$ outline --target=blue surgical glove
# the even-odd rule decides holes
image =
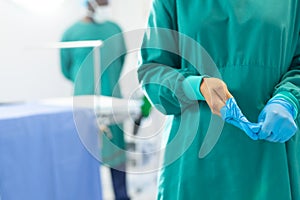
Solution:
[[[259,132],[261,128],[261,124],[252,123],[248,121],[248,120],[241,111],[236,102],[234,98],[231,98],[226,101],[226,105],[225,106],[221,108],[221,115],[224,121],[237,127],[244,131],[250,138],[254,140],[258,140],[258,132]]]
[[[271,142],[278,142],[283,143],[289,140],[295,133],[297,129],[297,126],[294,120],[296,113],[295,107],[289,102],[283,98],[277,98],[275,97],[270,100],[261,112],[257,120],[262,123],[262,127],[258,135],[259,139],[264,139]]]

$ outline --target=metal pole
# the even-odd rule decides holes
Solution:
[[[100,47],[102,46],[103,42],[100,40],[88,40],[86,41],[77,41],[59,42],[51,43],[40,45],[37,47],[52,48],[60,49],[71,48],[88,48],[92,47],[93,49],[93,56],[94,86],[94,92],[93,92],[96,98],[94,98],[94,107],[96,107],[96,109],[100,110],[100,106],[101,86],[101,62]],[[97,88],[98,85],[98,90]]]
[[[101,63],[100,46],[96,46],[93,51],[94,67],[94,93],[98,98],[101,94]],[[97,88],[98,85],[98,90]]]

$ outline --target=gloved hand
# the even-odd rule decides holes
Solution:
[[[270,100],[261,112],[258,118],[258,122],[262,123],[262,127],[258,135],[259,139],[264,139],[271,142],[278,142],[283,143],[289,140],[295,133],[297,129],[297,126],[294,120],[296,113],[294,106],[286,100],[282,98],[277,98],[275,97]]]
[[[259,122],[258,124],[249,122],[248,120],[241,111],[236,102],[234,98],[231,98],[226,101],[226,105],[221,108],[221,115],[224,121],[237,127],[244,131],[251,139],[256,140],[258,139],[258,132],[259,132],[261,128],[261,124]]]

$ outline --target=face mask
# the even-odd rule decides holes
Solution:
[[[93,20],[97,23],[102,23],[110,19],[111,17],[111,10],[109,6],[99,6],[94,0],[90,0],[92,1],[89,1],[94,10],[94,12],[92,16]]]
[[[98,6],[95,10],[93,17],[93,20],[97,23],[102,23],[110,19],[111,17],[111,10],[109,6]]]

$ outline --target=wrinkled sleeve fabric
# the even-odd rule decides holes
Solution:
[[[141,56],[140,65],[138,71],[138,77],[143,89],[154,106],[163,113],[169,115],[177,115],[181,113],[185,107],[192,103],[191,99],[198,100],[203,97],[194,91],[199,91],[199,85],[202,79],[200,76],[185,81],[187,76],[196,75],[187,68],[181,68],[181,58],[179,55],[178,43],[177,22],[175,0],[154,0],[148,23],[148,28],[145,34],[141,51]],[[191,93],[189,98],[186,92],[187,90]]]
[[[300,100],[300,32],[298,35],[298,41],[297,43],[295,52],[289,69],[283,76],[280,83],[276,86],[275,90],[274,95],[275,96],[283,98],[291,103],[294,107],[296,111],[295,119],[297,117],[299,112],[300,106],[299,102]]]
[[[67,79],[71,80],[70,69],[72,65],[72,61],[70,53],[70,49],[66,49],[62,48],[64,49],[60,49],[60,58],[61,70],[63,74]],[[63,42],[69,41],[68,38],[68,32],[69,31],[65,32],[61,40]]]

